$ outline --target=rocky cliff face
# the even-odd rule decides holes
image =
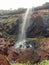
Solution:
[[[49,15],[47,14],[42,16],[38,16],[34,17],[34,16],[31,17],[29,27],[27,28],[26,35],[28,37],[36,37],[40,36],[49,37],[49,16],[48,18]],[[14,22],[8,25],[9,24],[5,25],[7,24],[3,24],[1,25],[0,23],[1,27],[0,25],[0,30],[3,30],[7,33],[11,35],[15,34],[18,35],[19,31],[21,28],[18,27],[22,24],[22,20],[21,17],[19,18]],[[38,14],[37,13],[37,15],[38,15]]]
[[[31,15],[30,19],[29,26],[27,29],[26,34],[27,37],[37,37],[41,36],[45,37],[49,37],[49,9],[45,9],[41,10],[36,10],[38,11],[34,10],[36,11]],[[15,16],[11,15],[9,15],[11,16],[7,15],[8,16],[10,17],[5,18],[6,14],[5,16],[4,14],[4,18],[2,15],[1,19],[4,19],[3,23],[0,19],[1,22],[0,23],[0,32],[2,32],[9,35],[14,35],[15,33],[17,37],[20,29],[19,25],[20,26],[22,23],[22,16],[24,15],[19,16],[20,14],[17,16],[16,17],[17,13]],[[29,16],[28,15],[28,17],[29,17]]]

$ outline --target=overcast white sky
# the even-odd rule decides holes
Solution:
[[[2,9],[6,10],[7,8],[7,10],[11,8],[14,9],[21,8],[22,7],[27,8],[39,6],[46,2],[49,2],[49,0],[0,0],[0,9]]]

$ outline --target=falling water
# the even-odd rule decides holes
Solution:
[[[31,10],[31,9],[28,8],[23,18],[23,21],[21,27],[20,25],[21,31],[21,33],[19,35],[19,40],[25,42],[26,40],[26,31],[29,25],[29,19],[31,18],[29,18]]]
[[[17,42],[15,46],[17,47],[15,48],[18,48],[22,46],[22,49],[26,48],[25,41],[26,43],[26,31],[29,25],[30,18],[32,10],[30,9],[32,8],[28,8],[23,18],[23,21],[21,25],[20,24],[21,32],[22,33],[19,33],[18,41]]]

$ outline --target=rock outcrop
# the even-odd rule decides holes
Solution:
[[[39,16],[33,17],[35,16],[32,16],[30,20],[29,27],[27,28],[26,35],[28,37],[39,37],[37,36],[49,37],[49,22],[48,24],[49,18],[47,17],[48,15],[49,14],[41,16],[37,14]],[[4,31],[9,34],[12,35],[16,34],[17,36],[19,34],[20,28],[19,26],[22,24],[22,19],[20,18],[22,17],[18,18],[18,20],[14,22],[9,25],[4,25],[3,23],[3,31]],[[31,14],[33,15],[35,14]],[[46,18],[45,19],[45,17],[46,17]]]

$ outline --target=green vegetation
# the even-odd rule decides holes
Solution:
[[[29,63],[15,63],[10,65],[34,65],[32,64],[28,62]]]
[[[11,17],[7,19],[2,23],[6,23],[8,25],[16,21],[18,18],[14,17]]]
[[[27,38],[27,40],[37,40],[48,39],[49,37],[48,38],[44,37],[37,37],[33,38]]]
[[[49,60],[44,60],[46,61],[43,61],[37,64],[40,65],[49,65]]]
[[[26,10],[26,8],[20,8],[16,9],[12,10],[13,9],[7,10],[0,10],[0,15],[11,14],[11,15],[15,14],[24,13]]]
[[[46,37],[43,36],[38,36],[37,39],[42,39]]]
[[[14,37],[15,39],[16,35],[16,34],[11,35],[7,33],[5,32],[6,31],[2,32],[4,36],[12,38]]]
[[[16,63],[10,65],[49,65],[49,60],[44,60],[46,61],[43,61],[37,64],[25,63]]]

